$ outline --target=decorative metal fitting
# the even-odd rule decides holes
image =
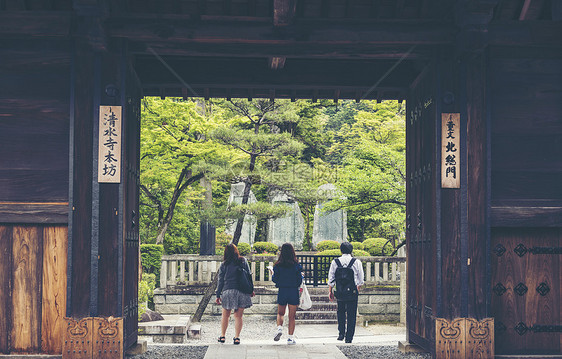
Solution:
[[[498,296],[502,296],[507,290],[505,286],[501,283],[497,283],[493,288],[494,293]]]
[[[506,249],[502,244],[498,244],[493,250],[494,253],[499,257],[503,255],[506,251]]]
[[[520,282],[514,289],[514,292],[520,296],[522,296],[527,293],[528,289],[528,288],[524,283]]]
[[[550,291],[550,289],[546,282],[541,282],[537,288],[536,289],[537,292],[542,296],[546,296]]]
[[[523,322],[519,322],[514,328],[515,331],[521,336],[525,334],[526,334],[529,329]]]
[[[514,248],[514,252],[520,257],[523,257],[528,251],[528,250],[523,244],[519,244],[518,246]]]

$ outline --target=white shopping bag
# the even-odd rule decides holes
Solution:
[[[305,281],[303,281],[300,287],[302,290],[301,289],[299,308],[305,310],[309,310],[312,306],[312,302],[307,288],[304,282]]]

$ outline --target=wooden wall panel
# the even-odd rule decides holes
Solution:
[[[27,226],[13,226],[13,239],[12,256],[13,260],[12,285],[11,347],[13,351],[31,353],[40,351],[41,311],[41,304],[42,232],[39,227]]]
[[[12,228],[9,226],[0,226],[0,258],[3,258],[0,261],[0,353],[8,354],[9,350],[9,338],[11,323],[11,315],[10,311],[11,305],[11,286],[12,258]]]
[[[41,346],[43,353],[58,354],[62,353],[62,347],[64,335],[64,319],[66,311],[67,266],[67,256],[68,230],[66,226],[57,226],[55,227],[45,227],[43,231],[43,244],[42,303]]]
[[[516,58],[504,58],[501,53],[492,51],[490,77],[491,81],[492,147],[491,155],[492,163],[492,203],[507,200],[518,201],[535,200],[562,200],[562,164],[560,154],[562,150],[562,57],[540,58],[534,53],[525,58],[525,54],[521,54]]]
[[[0,187],[0,202],[68,202],[68,177],[69,163],[68,159],[69,127],[70,60],[67,41],[21,41],[3,40],[0,49],[0,79],[0,119]]]

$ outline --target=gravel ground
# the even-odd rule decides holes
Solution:
[[[127,356],[127,358],[134,359],[172,359],[179,358],[200,359],[204,359],[208,346],[180,345],[149,345],[146,353],[140,355],[132,356]]]
[[[207,345],[217,343],[217,338],[220,333],[220,316],[205,316],[201,322],[201,339],[188,339],[187,343],[183,345],[161,345],[149,344],[148,350],[145,354],[128,357],[132,359],[153,359],[178,358],[203,359],[207,350]],[[430,354],[401,354],[396,346],[344,345],[346,346],[337,346],[347,358],[354,359],[371,359],[375,358],[396,359],[402,358],[411,359],[430,359]],[[245,316],[243,329],[240,337],[243,345],[245,339],[260,340],[268,340],[272,338],[272,334],[275,330],[276,326],[274,317],[268,318],[253,316]],[[368,329],[375,334],[390,334],[397,333],[404,330],[403,326],[391,325],[379,325],[369,326]],[[231,317],[226,335],[227,342],[231,344],[234,334],[234,318]],[[298,335],[298,324],[296,333]]]
[[[337,346],[340,350],[347,358],[354,359],[372,359],[376,358],[393,359],[400,359],[404,358],[411,359],[429,359],[431,358],[430,354],[404,354],[399,351],[396,346],[361,346],[354,345],[350,346]]]

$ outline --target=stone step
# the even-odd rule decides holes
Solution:
[[[297,325],[302,324],[337,324],[337,319],[296,319],[295,321]]]
[[[148,322],[138,322],[138,335],[154,343],[178,344],[186,342],[188,335],[188,329],[191,323],[191,317],[187,315],[178,316],[164,315],[164,320]]]
[[[326,303],[330,303],[328,295],[310,295],[311,299],[313,303],[318,302]]]
[[[329,320],[336,319],[337,321],[337,312],[333,311],[301,311],[296,313],[296,319],[316,319],[316,320],[320,319],[324,320],[325,319],[331,319]]]
[[[315,302],[313,300],[313,305],[311,306],[313,307],[308,310],[317,311],[328,311],[328,312],[337,310],[337,303],[333,303]],[[302,309],[298,309],[297,311],[303,311]]]

